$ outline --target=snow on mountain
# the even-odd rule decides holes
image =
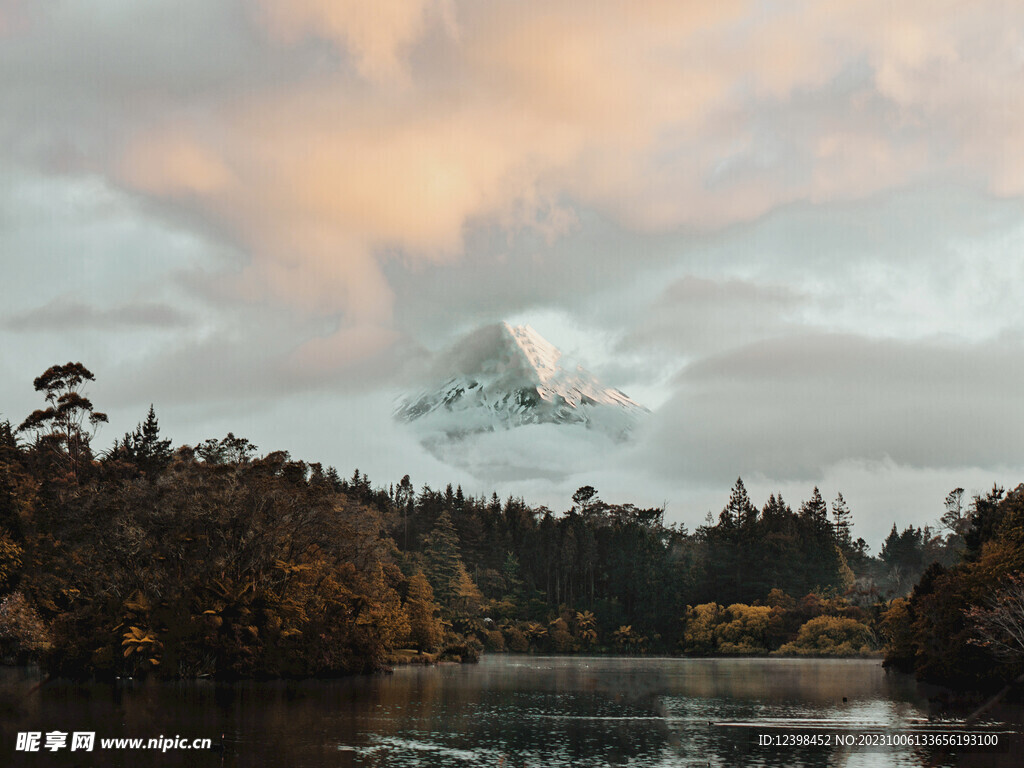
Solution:
[[[503,323],[482,327],[468,336],[438,360],[431,385],[399,401],[395,410],[395,419],[414,424],[419,430],[449,439],[537,424],[582,425],[618,440],[623,438],[647,409],[618,390],[605,387],[589,372],[564,360],[560,351],[529,326],[514,326]]]

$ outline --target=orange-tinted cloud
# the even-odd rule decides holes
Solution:
[[[431,22],[443,22],[452,31],[452,8],[449,0],[375,0],[369,3],[357,0],[259,0],[266,26],[271,36],[285,43],[292,43],[307,36],[323,37],[332,40],[343,47],[351,54],[360,73],[374,80],[404,79],[406,74],[405,56],[411,46],[424,32]]]
[[[592,208],[640,230],[722,227],[798,200],[819,203],[860,198],[882,190],[936,180],[964,180],[1003,195],[1024,194],[1024,77],[1024,9],[1003,0],[979,3],[860,0],[769,5],[743,0],[715,4],[582,2],[373,3],[261,0],[259,19],[274,51],[303,47],[311,36],[329,41],[357,71],[313,68],[306,78],[256,84],[232,98],[174,109],[160,130],[135,130],[117,165],[123,183],[148,195],[183,200],[234,234],[251,255],[247,289],[376,326],[387,325],[394,299],[380,265],[393,257],[425,265],[462,258],[467,227],[479,222],[543,229],[550,238],[573,221],[572,207]]]

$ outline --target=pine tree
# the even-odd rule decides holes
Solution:
[[[707,577],[707,598],[729,602],[739,601],[747,591],[747,573],[751,565],[757,565],[748,562],[750,551],[749,545],[753,538],[752,534],[756,526],[757,510],[751,503],[742,479],[738,478],[732,489],[728,503],[720,513],[717,525],[707,528],[704,533],[708,546]]]
[[[430,584],[422,571],[417,571],[410,580],[405,607],[410,629],[410,644],[419,651],[431,651],[439,646],[443,637],[443,626]]]
[[[761,593],[765,596],[773,589],[778,589],[788,594],[796,594],[800,592],[794,563],[803,561],[795,514],[785,502],[781,493],[770,496],[762,511],[758,534],[757,548],[760,555],[761,566],[755,575],[762,587]]]
[[[798,583],[800,592],[808,592],[822,588],[838,586],[841,579],[840,570],[840,554],[836,547],[835,532],[828,519],[828,507],[818,488],[814,487],[811,499],[801,505],[797,520],[802,556],[798,570],[801,577]]]
[[[145,421],[141,426],[141,440],[140,447],[142,455],[147,463],[152,467],[161,469],[169,463],[172,453],[170,439],[161,439],[159,425],[153,404],[151,404]]]
[[[719,524],[724,527],[729,528],[748,525],[757,520],[757,509],[751,502],[742,479],[738,477],[731,492],[729,502],[719,515]]]
[[[851,533],[852,525],[852,514],[842,494],[838,493],[836,498],[832,505],[832,513],[834,524],[836,542],[845,553],[853,549],[853,542]]]
[[[435,526],[425,541],[426,574],[437,600],[445,607],[451,606],[460,572],[464,567],[460,554],[458,536],[453,522],[447,510],[443,510],[438,517]]]
[[[402,549],[409,552],[409,517],[414,508],[415,494],[413,486],[411,482],[410,475],[404,475],[395,491],[394,502],[397,509],[401,511],[402,519]]]
[[[819,489],[816,485],[813,490],[811,499],[803,503],[800,508],[800,517],[812,523],[816,528],[821,529],[828,527],[828,511],[827,506],[822,497]]]
[[[153,405],[151,404],[145,421],[137,425],[135,430],[125,434],[121,443],[115,442],[110,454],[112,457],[131,462],[148,475],[155,475],[164,469],[170,462],[172,456],[171,439],[161,439],[158,420]]]
[[[501,569],[501,574],[504,580],[506,593],[515,594],[522,589],[522,580],[520,577],[520,564],[518,559],[512,551],[508,551],[504,562]]]
[[[453,584],[453,600],[456,613],[466,616],[477,615],[483,602],[483,596],[476,584],[470,576],[464,566],[460,566],[459,572]]]

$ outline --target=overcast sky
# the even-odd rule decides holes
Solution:
[[[472,493],[499,491],[564,510],[574,487],[592,483],[606,500],[668,505],[668,518],[692,527],[723,506],[736,475],[743,475],[758,505],[775,489],[796,506],[816,483],[829,499],[842,490],[874,552],[889,526],[937,521],[946,492],[959,485],[974,493],[1024,480],[1024,6],[1015,0],[821,0],[788,2],[345,0],[0,0],[0,417],[18,423],[40,403],[31,380],[51,364],[80,359],[98,376],[90,395],[112,422],[98,437],[101,448],[139,421],[154,402],[165,433],[181,444],[232,432],[349,473],[357,466],[384,485],[410,472],[415,485],[460,482]],[[390,420],[391,401],[419,362],[478,325],[501,320],[524,322],[655,412],[628,447],[594,456],[527,430],[514,440],[520,456],[542,457],[558,470],[514,481],[443,465]]]

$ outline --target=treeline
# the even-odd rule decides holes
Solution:
[[[155,413],[103,453],[93,453],[93,429],[106,419],[82,393],[92,374],[78,363],[52,367],[34,382],[47,402],[17,429],[0,423],[0,589],[6,596],[0,606],[0,654],[18,660],[37,656],[50,671],[64,675],[133,676],[150,672],[169,677],[234,677],[330,675],[372,670],[386,663],[390,652],[408,639],[418,606],[400,570],[380,512],[342,492],[336,475],[276,452],[257,458],[252,444],[233,436],[175,450],[161,434]]]
[[[94,430],[106,420],[83,393],[93,374],[78,363],[53,367],[34,382],[47,403],[17,427],[0,423],[0,654],[9,659],[38,658],[49,670],[65,675],[198,677],[321,676],[371,670],[399,660],[447,658],[471,660],[484,648],[494,651],[835,655],[872,655],[887,642],[892,662],[932,676],[930,632],[992,644],[970,646],[970,659],[937,652],[949,669],[975,670],[1003,635],[982,616],[984,595],[1021,567],[1005,556],[994,569],[992,552],[1013,525],[1015,492],[965,503],[960,488],[949,495],[940,533],[918,528],[893,529],[876,558],[853,532],[853,516],[841,494],[829,505],[815,488],[795,510],[775,493],[758,509],[738,479],[723,511],[692,532],[664,523],[664,509],[605,503],[590,485],[579,489],[563,512],[527,505],[522,499],[466,496],[459,487],[416,489],[408,476],[383,489],[357,470],[344,480],[331,468],[293,460],[283,451],[261,455],[246,439],[229,436],[175,449],[161,434],[155,412],[103,452],[93,450]]]
[[[883,630],[887,641],[886,664],[915,673],[919,679],[960,687],[995,686],[1009,680],[1024,681],[1024,484],[1008,492],[996,486],[983,497],[976,497],[966,514],[960,514],[961,489],[957,489],[947,500],[947,517],[963,547],[960,558],[952,564],[933,562],[925,571],[909,597],[891,600],[884,618]]]

